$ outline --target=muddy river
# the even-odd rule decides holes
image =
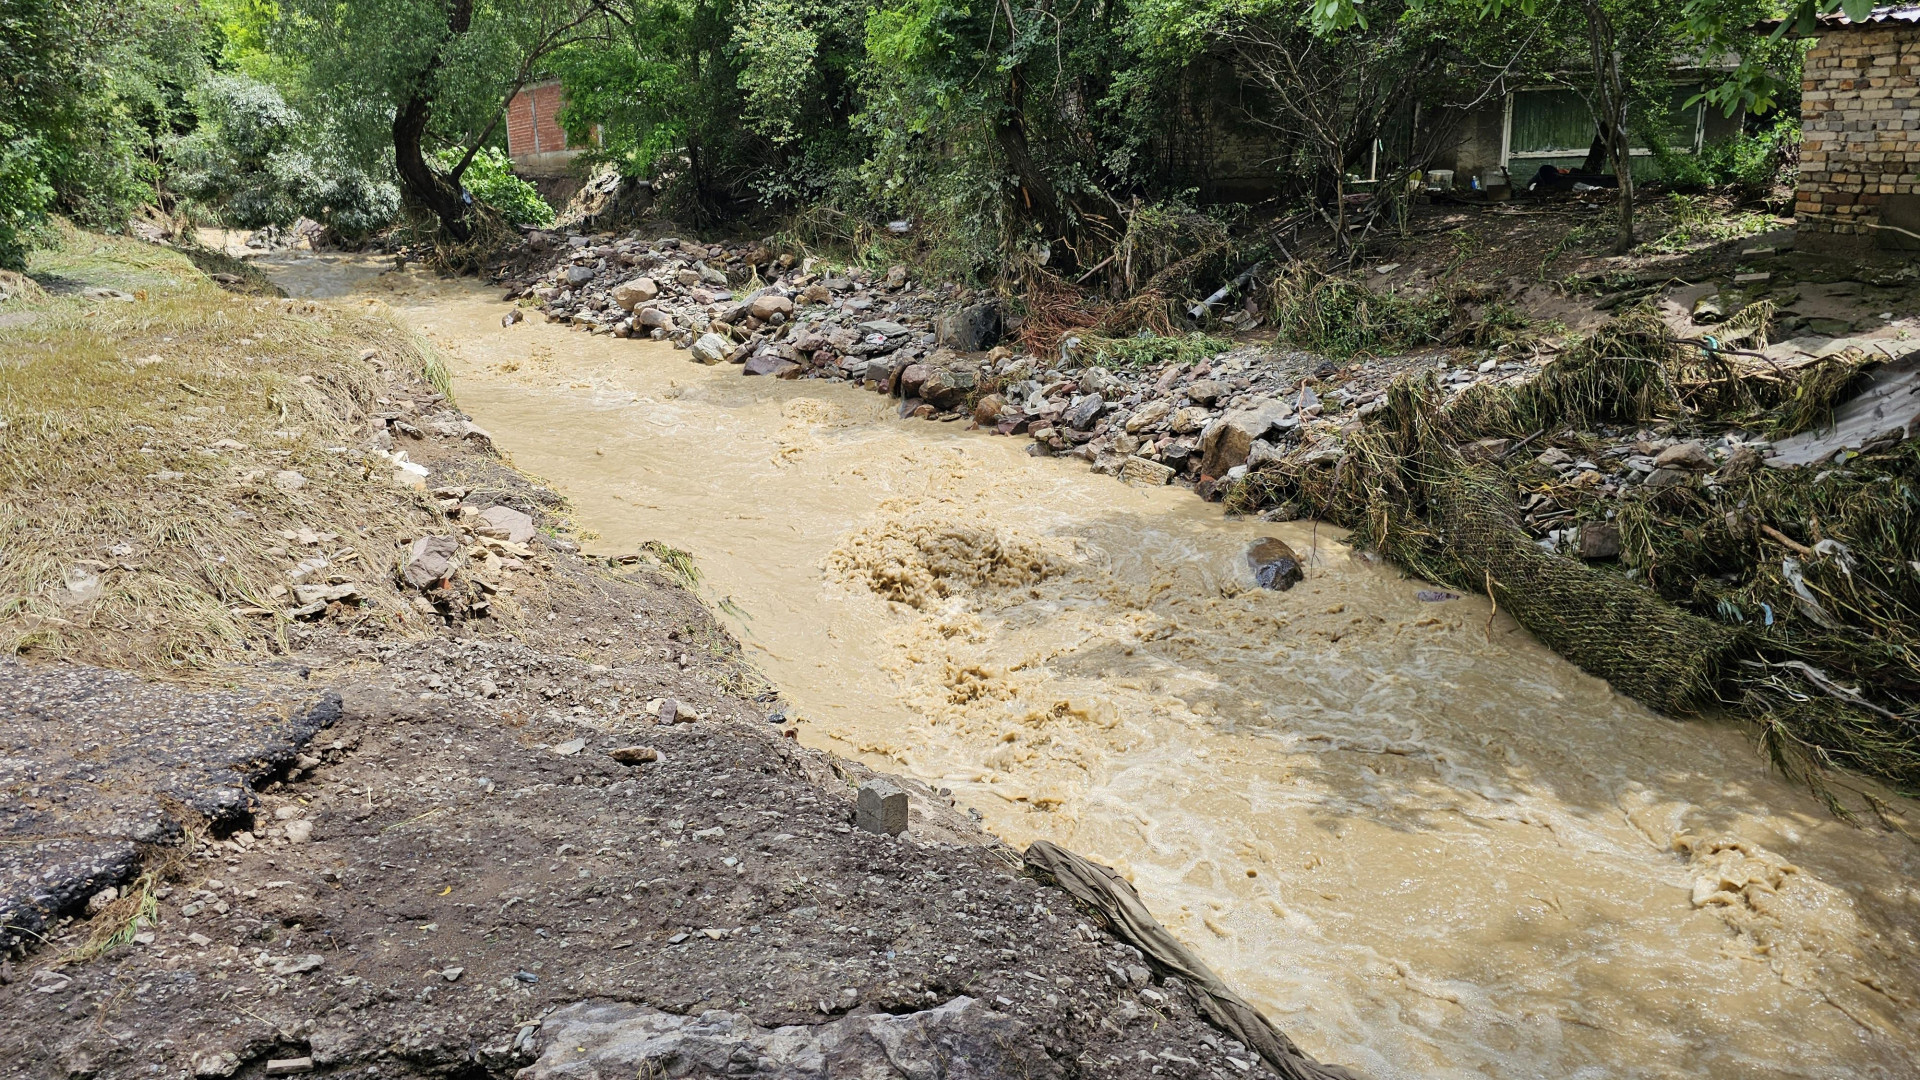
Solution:
[[[1738,728],[1657,716],[1565,663],[1477,596],[1423,603],[1419,583],[1358,554],[1327,526],[1230,521],[1180,488],[1132,489],[1072,462],[1027,457],[1024,442],[896,417],[888,400],[841,384],[742,378],[735,367],[704,368],[666,345],[593,337],[535,321],[502,328],[497,293],[334,257],[288,257],[274,272],[295,293],[388,303],[445,353],[460,402],[522,468],[568,495],[593,550],[624,553],[653,538],[694,553],[703,592],[790,703],[803,741],[947,787],[1013,845],[1043,836],[1124,870],[1163,921],[1312,1053],[1383,1079],[1405,1077],[1913,1077],[1920,1074],[1920,846],[1900,835],[1848,826],[1770,771]],[[1250,541],[1272,534],[1309,557],[1307,581],[1285,594],[1255,589],[1242,555]]]

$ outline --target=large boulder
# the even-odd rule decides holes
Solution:
[[[652,301],[658,297],[660,291],[656,281],[647,277],[639,277],[614,287],[611,294],[613,299],[622,309],[631,312],[640,305]]]
[[[919,396],[924,400],[942,410],[956,408],[963,403],[965,397],[977,384],[977,376],[969,370],[935,369],[921,384]]]
[[[1144,457],[1136,455],[1128,457],[1120,468],[1119,475],[1122,480],[1131,484],[1143,484],[1149,486],[1163,486],[1171,482],[1175,472],[1172,468]]]
[[[1207,428],[1201,439],[1200,448],[1202,455],[1200,470],[1204,476],[1217,478],[1224,475],[1230,468],[1246,463],[1254,442],[1274,432],[1298,426],[1291,407],[1285,403],[1268,398],[1260,398],[1243,408],[1229,411]]]
[[[733,345],[727,338],[719,334],[710,332],[697,339],[690,349],[695,359],[707,365],[716,365],[728,359],[733,351]]]
[[[1070,428],[1083,431],[1091,429],[1105,406],[1104,399],[1098,393],[1089,393],[1076,398],[1063,413],[1061,418]]]
[[[647,329],[655,329],[672,330],[674,326],[674,321],[672,316],[658,308],[649,306],[642,308],[635,313],[634,321],[637,326]]]
[[[973,414],[974,422],[983,427],[990,427],[996,423],[1000,414],[1007,406],[1007,400],[1002,394],[992,393],[984,396],[975,403]]]
[[[1692,471],[1711,471],[1717,463],[1699,442],[1681,442],[1667,448],[1658,455],[1654,463],[1656,469],[1671,468]]]
[[[771,351],[765,351],[757,354],[745,362],[742,374],[755,376],[764,375],[781,377],[797,370],[799,365]]]
[[[439,584],[452,574],[456,566],[455,561],[460,545],[452,536],[424,536],[414,542],[403,565],[402,576],[405,583],[419,589],[429,589]]]
[[[934,374],[934,370],[930,365],[916,363],[907,365],[902,371],[899,383],[899,390],[902,397],[911,398],[920,398],[923,384]]]
[[[1208,379],[1199,379],[1185,386],[1184,391],[1189,400],[1202,405],[1212,405],[1228,392],[1226,385],[1218,380]]]
[[[748,305],[748,314],[763,322],[770,321],[774,315],[791,316],[794,308],[792,300],[776,293],[764,293],[753,299]]]
[[[533,539],[537,531],[533,520],[528,514],[504,505],[496,505],[480,512],[475,529],[476,533],[517,544],[525,544]]]
[[[1122,388],[1122,382],[1107,369],[1101,366],[1092,366],[1082,372],[1077,381],[1078,388],[1082,394],[1098,394],[1104,397],[1117,397]]]
[[[568,286],[577,288],[591,282],[595,276],[595,272],[591,267],[576,265],[568,267],[564,273],[564,280]]]
[[[1136,434],[1150,426],[1161,421],[1171,413],[1171,404],[1164,399],[1158,399],[1144,405],[1129,417],[1124,426],[1127,433]]]
[[[1262,588],[1280,591],[1289,589],[1303,578],[1302,563],[1298,555],[1285,542],[1273,537],[1263,537],[1254,541],[1247,550],[1246,559],[1258,585]]]
[[[1201,406],[1189,406],[1172,411],[1168,417],[1168,430],[1176,434],[1189,434],[1201,430],[1207,423],[1211,415],[1210,410]]]
[[[991,348],[1000,340],[1003,324],[998,304],[991,300],[965,307],[936,321],[936,335],[940,344],[964,352],[977,352]]]

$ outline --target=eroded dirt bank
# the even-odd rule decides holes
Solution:
[[[604,554],[657,538],[693,552],[728,623],[789,702],[804,739],[946,787],[1012,844],[1044,836],[1127,870],[1162,919],[1316,1054],[1382,1075],[1903,1076],[1914,1071],[1920,862],[1907,839],[1849,827],[1769,771],[1737,729],[1655,716],[1545,651],[1481,599],[1436,599],[1309,525],[1230,522],[1177,489],[1133,489],[954,426],[897,424],[885,402],[838,385],[743,378],[659,346],[594,338],[533,322],[503,328],[493,295],[417,276],[391,276],[358,287],[394,305],[448,354],[463,403],[525,467],[563,489]],[[1307,583],[1283,595],[1253,589],[1241,553],[1259,535],[1277,535],[1311,556]]]
[[[349,320],[312,305],[225,297],[176,256],[79,235],[82,254],[44,275],[64,288],[1,324],[7,451],[27,455],[60,433],[82,450],[118,449],[133,404],[144,410],[123,458],[94,452],[83,471],[54,474],[89,528],[37,534],[89,557],[43,567],[7,549],[3,629],[25,661],[0,663],[0,907],[34,913],[0,940],[0,1075],[37,1077],[494,1076],[775,1075],[1273,1076],[1249,1049],[1208,1024],[1180,981],[1161,978],[929,789],[911,784],[911,829],[895,838],[848,824],[860,769],[787,739],[772,694],[697,600],[661,572],[582,558],[552,493],[502,465],[462,415],[400,358],[419,359],[389,322]],[[180,648],[224,649],[177,685],[76,663],[165,667],[144,645],[171,628]],[[202,600],[236,622],[224,643],[187,637]],[[403,447],[432,490],[415,491],[381,447]],[[458,560],[417,574],[427,539]],[[299,387],[340,391],[304,412]],[[46,494],[8,489],[9,507]],[[159,581],[172,607],[142,598]]]

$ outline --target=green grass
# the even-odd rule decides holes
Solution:
[[[1120,338],[1090,337],[1082,339],[1091,349],[1096,362],[1114,368],[1141,369],[1170,363],[1189,364],[1217,355],[1232,348],[1233,340],[1195,332],[1184,335],[1149,335]]]

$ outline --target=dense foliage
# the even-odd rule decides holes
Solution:
[[[510,162],[505,153],[495,147],[484,147],[476,154],[461,177],[463,185],[473,198],[492,207],[513,224],[542,226],[552,224],[555,212],[541,197],[535,187],[512,172]],[[436,155],[435,164],[450,172],[458,163],[462,153],[456,148],[449,148]]]
[[[198,20],[173,5],[152,0],[112,3],[102,0],[0,0],[0,266],[20,266],[28,243],[49,212],[63,212],[95,226],[121,221],[141,202],[155,197],[161,144],[183,120],[185,92],[203,77]]]
[[[35,226],[55,211],[110,225],[143,201],[244,227],[312,216],[347,236],[374,231],[410,203],[457,240],[471,231],[470,198],[521,224],[549,221],[551,212],[503,159],[505,105],[520,87],[557,75],[568,93],[562,123],[594,159],[656,182],[669,211],[704,222],[761,214],[787,216],[798,234],[880,252],[910,242],[950,272],[1071,272],[1123,250],[1130,283],[1194,253],[1198,241],[1140,249],[1143,225],[1241,197],[1245,181],[1212,166],[1222,139],[1263,147],[1261,192],[1318,214],[1340,237],[1349,235],[1350,176],[1403,177],[1451,136],[1447,118],[1516,86],[1553,83],[1579,94],[1595,117],[1595,160],[1619,168],[1638,133],[1661,129],[1674,105],[1665,89],[1675,57],[1738,57],[1704,91],[1713,106],[1757,113],[1794,104],[1800,44],[1751,29],[1769,15],[1802,21],[1833,0],[1448,0],[834,0],[132,0],[0,0],[0,261],[17,265]],[[1758,187],[1780,167],[1779,142],[1746,140],[1667,168],[1682,187],[1731,180]],[[1392,214],[1394,184],[1380,184],[1366,214]]]

